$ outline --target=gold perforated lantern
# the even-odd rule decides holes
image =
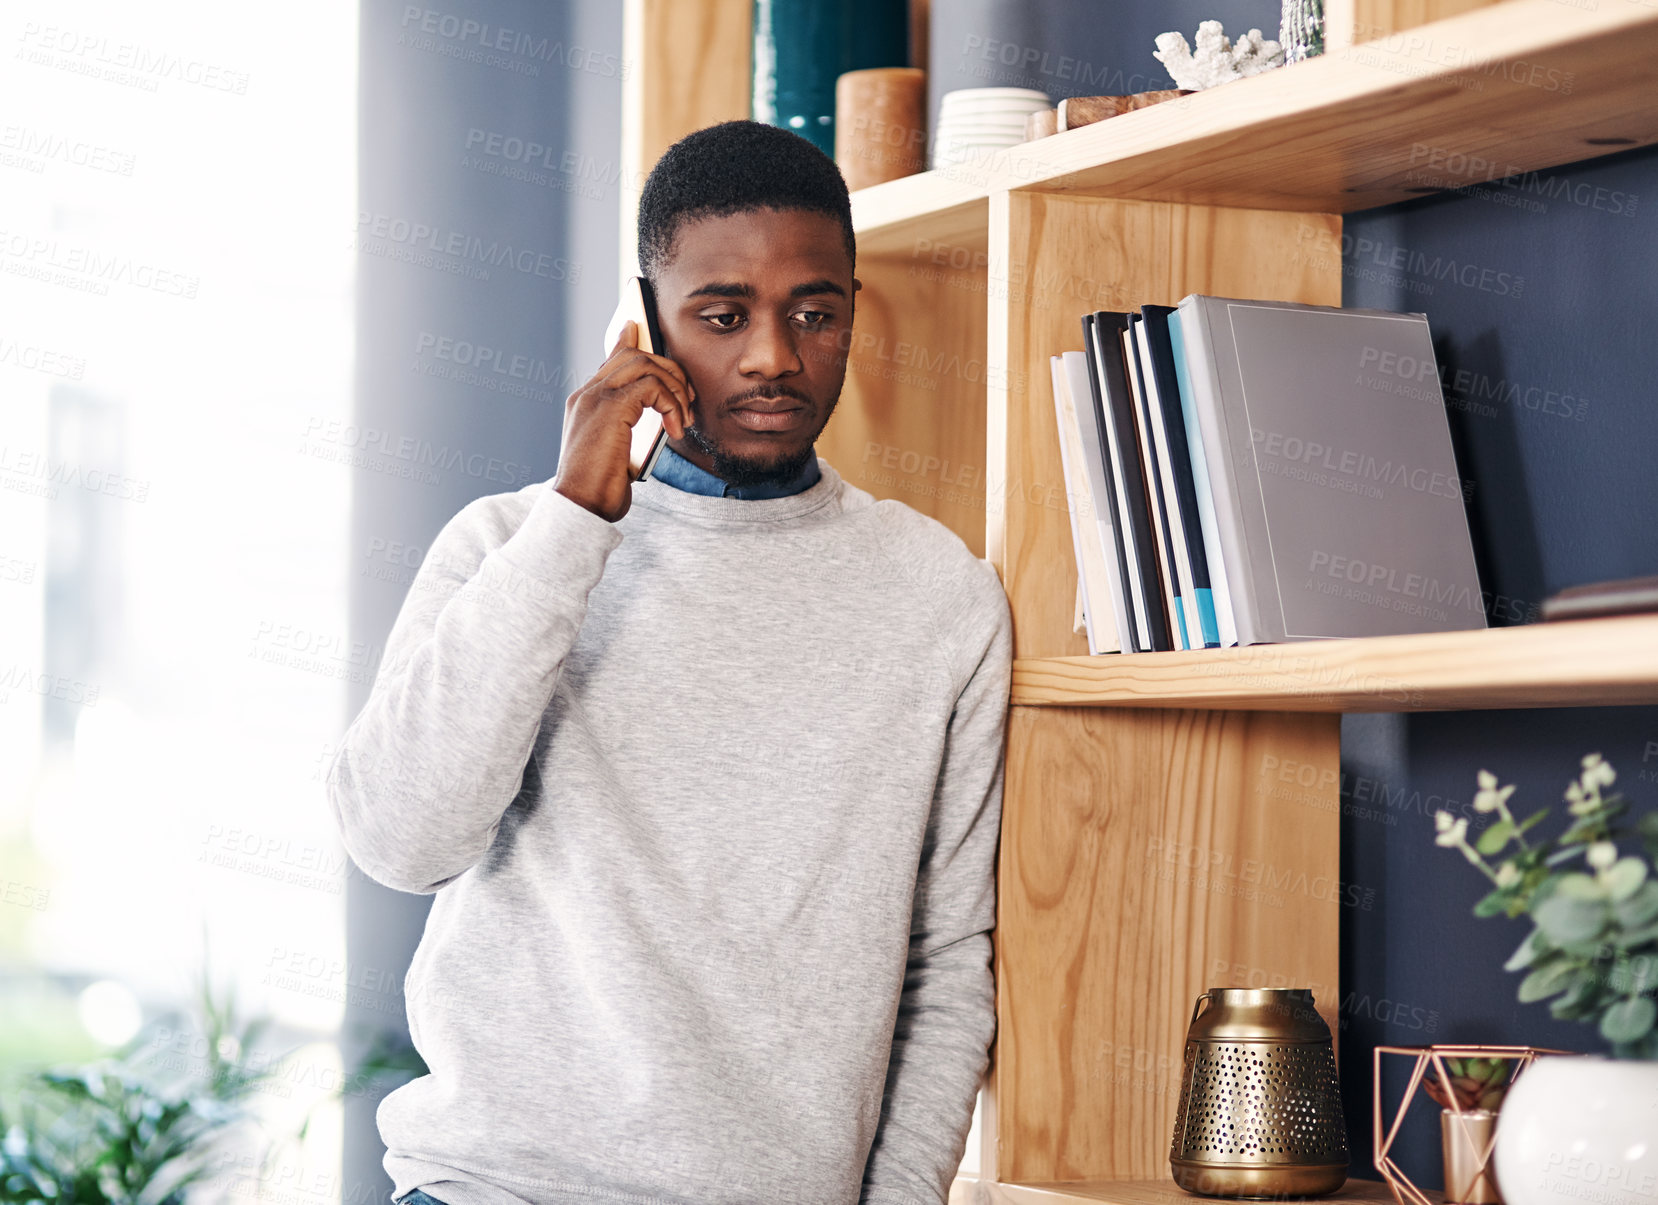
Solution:
[[[1315,1196],[1337,1191],[1347,1179],[1349,1156],[1330,1030],[1316,1011],[1310,989],[1211,989],[1198,997],[1186,1041],[1182,1089],[1169,1156],[1174,1181],[1189,1192],[1216,1197]]]

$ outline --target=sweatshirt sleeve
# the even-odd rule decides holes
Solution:
[[[472,867],[490,848],[508,806],[515,798],[564,662],[584,619],[589,593],[599,581],[609,555],[624,537],[615,525],[541,483],[527,516],[514,531],[500,513],[500,496],[476,499],[451,518],[431,544],[387,638],[382,663],[366,703],[341,739],[327,774],[327,798],[346,850],[369,877],[393,889],[430,895]]]
[[[1006,721],[1011,677],[1011,626],[1005,594],[988,563],[983,566],[995,585],[985,606],[995,618],[988,640],[980,639],[977,666],[958,698],[949,723],[913,900],[909,949],[878,1129],[866,1165],[860,1205],[946,1205],[949,1189],[961,1162],[995,1027],[991,932],[995,922],[995,874],[1000,825]]]

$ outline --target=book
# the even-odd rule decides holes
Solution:
[[[1159,465],[1158,446],[1151,423],[1150,378],[1146,365],[1141,315],[1130,313],[1128,331],[1124,337],[1124,354],[1130,391],[1133,398],[1136,433],[1158,561],[1158,566],[1172,649],[1186,649],[1191,647],[1188,635],[1186,590],[1189,585],[1189,575],[1182,575],[1178,567],[1173,537],[1168,525],[1166,491]]]
[[[1062,356],[1054,355],[1050,360],[1061,456],[1079,580],[1079,605],[1090,654],[1120,651],[1120,646],[1112,606],[1099,525],[1095,522],[1093,494],[1083,454],[1079,423]]]
[[[1085,352],[1065,351],[1062,358],[1079,433],[1083,468],[1088,484],[1096,537],[1100,548],[1118,651],[1132,651],[1134,618],[1125,585],[1124,556],[1119,536],[1114,487],[1105,450],[1105,438],[1100,429],[1100,417],[1094,397],[1094,379]],[[1110,651],[1103,632],[1101,638],[1102,651]]]
[[[1148,367],[1149,397],[1168,512],[1167,521],[1181,578],[1191,647],[1220,647],[1220,642],[1207,557],[1198,514],[1195,486],[1168,328],[1168,318],[1174,307],[1148,305],[1142,307],[1144,356]]]
[[[1544,622],[1658,611],[1658,577],[1649,576],[1584,584],[1564,589],[1544,599],[1541,605],[1541,617]]]
[[[1075,462],[1080,460],[1080,449],[1074,455],[1069,446],[1066,415],[1068,396],[1060,355],[1051,355],[1050,364],[1063,475],[1066,485],[1066,495],[1073,539],[1073,550],[1077,568],[1078,585],[1075,602],[1073,631],[1080,630],[1085,634],[1091,654],[1097,650],[1086,606],[1085,564],[1079,516],[1080,488],[1076,478]]]
[[[1465,506],[1471,487],[1458,473],[1426,315],[1190,295],[1179,306],[1181,329],[1239,640],[1243,644],[1484,628],[1486,620]]]
[[[1181,409],[1205,554],[1207,560],[1217,626],[1218,643],[1223,647],[1233,647],[1239,643],[1225,566],[1222,555],[1204,447],[1192,399],[1192,390],[1179,314],[1177,310],[1166,315],[1173,360],[1181,402]]]
[[[1137,449],[1132,399],[1129,395],[1120,335],[1128,326],[1127,314],[1101,310],[1082,319],[1105,460],[1110,469],[1116,502],[1124,582],[1134,619],[1134,652],[1172,648],[1160,598],[1160,587],[1144,478]]]

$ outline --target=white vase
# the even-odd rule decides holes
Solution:
[[[1658,1060],[1615,1060],[1603,1057],[1543,1056],[1521,1074],[1504,1101],[1499,1115],[1495,1151],[1497,1180],[1506,1205],[1652,1205],[1658,1198]]]

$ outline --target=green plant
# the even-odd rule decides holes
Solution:
[[[180,1087],[164,1086],[142,1065],[155,1043],[150,1026],[109,1056],[76,1068],[36,1070],[23,1078],[14,1114],[0,1117],[0,1202],[36,1205],[181,1205],[186,1187],[206,1174],[216,1141],[253,1117],[246,1100],[274,1070],[252,1068],[244,1061],[269,1022],[259,1017],[237,1027],[232,997],[218,1001],[204,972],[200,994],[205,1075]]]
[[[1447,1057],[1443,1061],[1450,1080],[1450,1092],[1448,1096],[1437,1075],[1427,1075],[1422,1081],[1422,1087],[1433,1100],[1445,1108],[1451,1108],[1454,1098],[1457,1107],[1465,1111],[1479,1109],[1495,1112],[1499,1110],[1510,1078],[1511,1060],[1499,1058]]]
[[[256,1043],[271,1022],[262,1016],[238,1024],[232,988],[217,999],[204,969],[197,1004],[201,1017],[198,1034],[188,1043],[191,1060],[201,1059],[197,1073],[176,1081],[155,1074],[156,1051],[169,1045],[170,1026],[149,1025],[115,1053],[81,1067],[36,1070],[22,1078],[14,1111],[0,1107],[0,1205],[184,1205],[187,1188],[209,1173],[220,1150],[246,1126],[259,1124],[250,1098],[280,1073],[283,1059],[259,1054]],[[385,1072],[423,1074],[426,1069],[413,1048],[383,1035],[329,1097],[366,1090]],[[310,1111],[292,1138],[303,1139],[313,1117]],[[261,1162],[270,1157],[278,1143],[268,1139]]]
[[[1648,859],[1620,853],[1617,842],[1638,833],[1649,856],[1658,857],[1658,813],[1644,814],[1632,828],[1624,823],[1630,808],[1621,795],[1601,793],[1617,780],[1612,766],[1596,752],[1583,757],[1580,776],[1564,792],[1571,821],[1562,834],[1533,843],[1525,836],[1549,814],[1546,808],[1517,823],[1507,805],[1515,785],[1501,786],[1493,774],[1481,769],[1474,808],[1497,817],[1472,846],[1467,839],[1468,819],[1436,812],[1437,845],[1458,849],[1491,880],[1494,889],[1475,906],[1476,916],[1529,916],[1535,926],[1504,966],[1511,972],[1526,971],[1517,993],[1522,1003],[1550,999],[1553,1016],[1595,1023],[1616,1058],[1658,1058],[1658,889]]]

